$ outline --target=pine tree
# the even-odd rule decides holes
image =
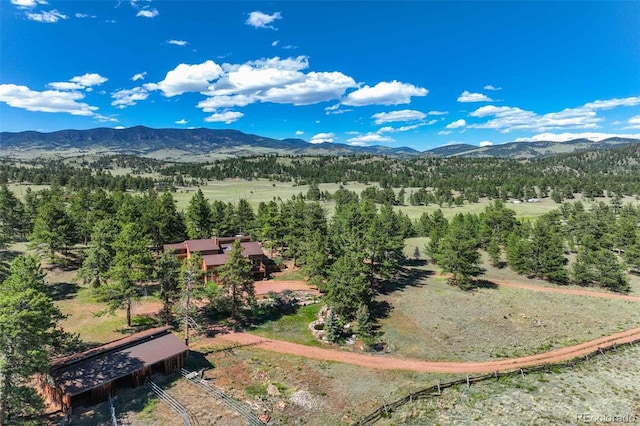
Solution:
[[[163,306],[161,316],[161,320],[168,324],[173,318],[172,311],[175,304],[179,299],[181,291],[180,286],[180,261],[174,253],[168,251],[162,253],[155,263],[155,269],[154,273],[155,277],[158,281],[160,288],[160,296]]]
[[[575,283],[582,285],[596,285],[617,292],[629,292],[629,282],[623,267],[618,261],[614,253],[606,249],[598,249],[594,250],[584,247],[579,252],[576,261],[572,267],[572,275]]]
[[[487,248],[487,252],[489,256],[490,260],[492,266],[497,267],[500,265],[501,259],[501,250],[500,248],[494,239],[491,239]]]
[[[31,385],[33,374],[47,372],[49,355],[54,351],[60,350],[66,336],[57,325],[64,318],[59,309],[46,292],[45,275],[35,258],[19,256],[12,263],[9,277],[0,284],[0,425],[5,425],[10,416],[17,425],[21,416],[35,414],[42,405],[40,398]]]
[[[101,285],[97,290],[98,299],[108,304],[108,310],[112,312],[124,306],[126,310],[126,321],[127,327],[131,327],[131,310],[133,301],[140,296],[140,287],[143,281],[148,280],[152,274],[151,240],[143,234],[136,224],[130,223],[124,225],[113,244],[116,254],[112,265],[107,274],[110,279],[108,283]]]
[[[449,223],[439,208],[432,215],[430,223],[431,227],[429,231],[429,242],[425,248],[426,253],[427,253],[435,263],[439,253],[441,240],[446,235]]]
[[[327,339],[330,343],[336,343],[340,338],[342,334],[342,328],[340,324],[339,320],[336,316],[333,309],[330,308],[325,322],[324,329],[326,333],[325,335]]]
[[[390,204],[385,204],[380,209],[379,213],[375,215],[365,234],[365,240],[366,246],[365,251],[370,268],[369,273],[369,280],[372,284],[375,277],[388,278],[392,278],[396,273],[405,257],[403,253],[404,241],[398,218]]]
[[[79,276],[86,282],[91,282],[94,288],[99,287],[103,279],[112,266],[116,254],[116,250],[114,244],[120,230],[115,219],[111,218],[106,218],[95,223],[91,236],[91,242],[82,266],[79,271]]]
[[[176,202],[171,193],[165,192],[154,202],[152,222],[153,224],[153,242],[156,250],[160,250],[163,244],[179,242],[184,241],[187,235],[184,218],[181,213],[177,211]]]
[[[4,184],[0,186],[0,231],[2,234],[12,238],[16,235],[27,233],[27,225],[25,215],[25,208],[22,202],[16,197],[14,193],[9,190],[7,186]]]
[[[239,228],[239,231],[241,234],[248,235],[252,234],[255,226],[255,215],[253,210],[247,199],[241,198],[238,203],[238,205],[235,212],[236,216],[236,221]]]
[[[480,256],[477,250],[477,242],[473,237],[473,230],[462,214],[457,214],[448,227],[447,233],[441,241],[440,246],[435,259],[436,263],[441,267],[444,273],[451,274],[448,282],[461,288],[468,288],[472,285],[470,278],[478,272],[478,267],[480,260]]]
[[[242,255],[242,247],[239,240],[235,240],[232,248],[227,257],[225,264],[219,267],[217,271],[217,276],[219,281],[229,296],[230,302],[230,309],[232,317],[236,319],[240,318],[241,309],[246,306],[253,307],[255,304],[255,294],[254,281],[252,275],[252,266],[249,260]]]
[[[44,246],[48,251],[50,260],[54,261],[56,252],[63,251],[74,242],[75,235],[73,222],[71,218],[67,213],[61,201],[56,199],[45,203],[39,207],[30,238],[32,245],[37,247]]]
[[[187,230],[187,234],[190,239],[199,239],[208,238],[211,236],[212,226],[212,213],[211,208],[201,189],[198,190],[191,199],[187,208],[185,218]]]
[[[197,306],[193,304],[193,300],[201,300],[205,293],[205,289],[202,283],[205,273],[202,269],[203,259],[199,252],[195,252],[184,262],[179,270],[178,282],[168,281],[165,283],[171,286],[167,288],[167,294],[171,299],[169,303],[172,304],[176,302],[180,295],[178,291],[182,290],[184,298],[184,305],[180,307],[179,312],[183,317],[182,319],[185,332],[185,344],[189,345],[189,337],[190,323],[197,311]],[[218,301],[213,298],[209,298],[210,304]]]
[[[367,271],[363,262],[363,259],[352,253],[348,253],[338,259],[329,269],[328,276],[326,300],[338,316],[348,321],[354,318],[357,308],[362,304],[369,305],[372,295],[372,290],[366,278]]]
[[[553,213],[549,213],[538,218],[533,229],[532,239],[533,255],[534,262],[532,271],[535,276],[549,280],[553,282],[563,283],[568,280],[568,273],[565,267],[568,261],[564,254],[564,243],[557,215]]]
[[[373,335],[373,325],[371,321],[370,311],[367,305],[361,304],[356,313],[356,319],[357,323],[356,334],[365,344],[367,347],[371,342]]]

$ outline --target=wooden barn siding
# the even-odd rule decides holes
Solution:
[[[143,386],[147,379],[151,377],[153,368],[161,366],[164,374],[169,375],[177,372],[184,367],[186,352],[185,352],[159,362],[151,366],[147,366],[129,375],[131,385],[135,388]],[[52,380],[46,376],[41,376],[40,381],[41,389],[48,400],[53,403],[62,408],[64,412],[68,411],[72,405],[72,397],[64,393],[61,388],[51,384]],[[95,404],[106,401],[110,395],[114,395],[116,388],[113,380],[100,386],[75,396],[79,397],[90,394],[91,402]]]

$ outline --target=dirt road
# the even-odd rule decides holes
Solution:
[[[268,280],[264,281],[256,281],[254,285],[256,295],[266,295],[271,291],[279,294],[285,290],[298,291],[316,295],[319,295],[317,288],[312,287],[304,281],[290,280]]]
[[[640,327],[632,329],[579,344],[525,357],[477,362],[426,361],[422,360],[397,358],[381,355],[371,355],[349,352],[344,350],[314,347],[283,341],[269,339],[246,333],[233,333],[218,335],[215,340],[249,345],[262,349],[285,354],[306,357],[306,358],[347,363],[369,368],[387,370],[402,370],[422,372],[457,373],[488,373],[550,363],[560,362],[589,354],[603,347],[640,340]],[[499,286],[582,296],[619,299],[640,302],[640,297],[576,289],[568,289],[494,281]]]

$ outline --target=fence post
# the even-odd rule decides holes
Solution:
[[[603,349],[602,348],[598,348],[598,352],[599,351],[601,355],[604,355]]]
[[[617,348],[615,342],[613,344],[613,348],[617,353]]]
[[[442,394],[441,390],[440,381],[439,379],[437,383],[438,390],[438,394],[440,395]]]
[[[470,388],[470,384],[469,375],[466,375],[466,379],[468,388]]]
[[[496,379],[497,382],[499,379],[498,372],[496,371],[495,370],[494,375]]]
[[[523,379],[525,378],[524,372],[522,368],[520,368],[520,372]]]

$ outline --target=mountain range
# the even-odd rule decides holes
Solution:
[[[65,157],[92,154],[129,154],[166,160],[183,161],[203,161],[229,157],[272,154],[285,155],[338,155],[369,154],[395,156],[458,156],[479,157],[532,158],[591,149],[601,150],[640,142],[640,140],[615,137],[595,142],[584,138],[563,142],[539,141],[533,142],[515,142],[483,147],[465,144],[448,145],[422,152],[406,147],[366,146],[354,146],[337,143],[325,143],[313,144],[300,139],[276,139],[225,129],[155,129],[141,126],[123,129],[99,128],[84,130],[65,130],[47,133],[33,131],[0,133],[0,155],[19,158],[45,156]]]

